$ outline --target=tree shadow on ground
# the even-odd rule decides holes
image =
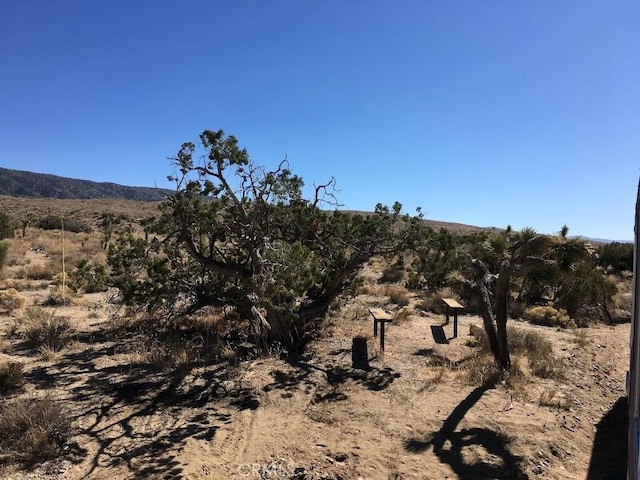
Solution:
[[[508,448],[509,439],[497,432],[484,428],[474,428],[455,431],[466,414],[480,399],[485,392],[492,387],[485,385],[474,389],[452,412],[444,422],[440,430],[424,438],[412,438],[405,440],[404,449],[413,453],[422,453],[431,448],[440,461],[449,465],[459,478],[469,480],[499,479],[520,480],[529,478],[521,468],[521,459],[510,452]],[[498,462],[468,462],[465,458],[463,448],[472,446],[483,447],[486,452],[497,458]]]
[[[289,397],[302,388],[305,393],[316,392],[313,399],[314,402],[329,402],[346,400],[348,396],[339,389],[348,381],[351,381],[370,390],[379,391],[387,388],[400,374],[389,368],[379,368],[371,367],[367,370],[356,369],[349,366],[331,364],[321,365],[313,363],[307,358],[301,357],[289,360],[290,371],[275,370],[270,373],[274,380],[264,387],[264,391],[281,390],[284,397]],[[320,381],[315,373],[322,373],[325,381]]]
[[[83,444],[92,442],[97,448],[75,452],[71,461],[77,464],[87,460],[86,456],[91,455],[86,476],[90,479],[98,469],[126,465],[131,473],[129,478],[158,478],[177,479],[185,477],[178,456],[189,439],[211,441],[222,426],[231,423],[233,410],[257,409],[260,403],[252,390],[234,386],[232,369],[226,364],[212,365],[194,363],[163,371],[153,370],[148,364],[127,362],[125,357],[119,361],[112,356],[125,352],[124,341],[100,343],[106,339],[98,335],[79,343],[85,350],[62,353],[54,365],[39,366],[24,376],[39,389],[60,389],[67,392],[66,397],[73,418],[78,427],[74,439]]]
[[[93,457],[88,477],[98,468],[126,464],[136,478],[182,478],[182,468],[176,457],[189,438],[211,441],[222,425],[231,423],[233,417],[223,409],[219,409],[213,400],[229,397],[231,406],[239,410],[247,408],[257,409],[257,401],[245,389],[225,390],[219,382],[225,375],[224,367],[217,367],[198,379],[188,378],[191,369],[183,368],[168,373],[146,371],[140,368],[132,370],[125,375],[118,369],[106,368],[101,370],[83,385],[72,389],[72,398],[86,402],[99,397],[98,404],[78,414],[84,425],[80,433],[89,437],[99,446]]]
[[[608,412],[602,418],[596,427],[596,432],[587,476],[587,480],[611,480],[624,479],[626,475],[629,413],[627,396],[619,398]]]

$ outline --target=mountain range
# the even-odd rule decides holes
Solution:
[[[140,201],[158,201],[164,199],[165,194],[170,193],[170,190],[155,188],[125,186],[108,182],[96,182],[57,176],[55,175],[8,169],[0,167],[0,195],[20,197],[31,197],[69,199],[84,199],[117,198]]]

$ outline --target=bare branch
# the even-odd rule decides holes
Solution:
[[[334,192],[337,192],[336,184],[337,184],[335,177],[332,176],[330,180],[326,184],[314,185],[315,191],[314,195],[314,199],[312,205],[315,209],[321,203],[337,207],[342,206],[338,201],[336,196]],[[331,188],[331,191],[328,189]]]

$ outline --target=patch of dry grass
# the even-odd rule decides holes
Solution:
[[[71,338],[71,326],[68,318],[57,316],[52,312],[42,307],[33,306],[26,309],[23,320],[24,324],[23,329],[23,334],[30,345],[35,348],[39,348],[44,354],[48,351],[58,352],[67,345]]]
[[[158,371],[168,371],[194,362],[198,357],[194,358],[192,350],[180,342],[167,340],[161,341],[154,339],[147,339],[142,341],[133,349],[129,355],[129,362],[132,364],[142,364],[148,366],[151,370]]]
[[[24,365],[22,362],[17,362],[11,361],[0,364],[0,392],[4,392],[16,389],[22,386],[24,379],[23,371]]]
[[[388,266],[383,269],[382,274],[379,280],[379,283],[396,283],[401,281],[404,277],[404,269],[398,266]]]
[[[400,323],[409,319],[414,312],[414,311],[411,307],[405,306],[399,310],[394,314],[393,321],[396,323]]]
[[[391,302],[399,306],[405,306],[409,305],[411,298],[406,288],[397,286],[387,286],[386,289],[386,294]]]
[[[17,462],[30,464],[55,458],[61,454],[63,447],[68,440],[71,433],[71,418],[64,404],[54,399],[50,395],[40,398],[21,398],[5,403],[0,411],[0,451],[5,458]]]
[[[566,362],[554,356],[552,344],[541,333],[515,327],[508,327],[507,334],[511,356],[512,367],[509,373],[507,382],[514,387],[522,386],[527,383],[526,377],[528,372],[540,378],[551,379],[563,379],[566,375]],[[496,379],[501,379],[502,374],[495,365],[486,334],[483,330],[480,335],[476,335],[473,345],[479,348],[479,354],[473,361],[465,362],[465,368],[468,373],[468,379],[475,384],[490,383]],[[521,364],[522,360],[527,363]]]
[[[568,411],[572,408],[573,404],[573,400],[569,396],[565,395],[559,394],[556,389],[548,388],[543,391],[540,396],[538,402],[540,406],[547,406],[558,409]]]
[[[21,308],[25,305],[26,301],[25,297],[18,292],[15,288],[10,288],[6,290],[0,290],[0,309],[10,315],[16,310]]]
[[[15,270],[14,275],[15,278],[30,280],[46,280],[51,281],[56,275],[62,272],[62,264],[52,261],[39,265],[26,265]]]
[[[48,281],[36,281],[24,279],[12,279],[14,278],[4,280],[0,288],[9,289],[14,289],[19,292],[41,290],[48,288],[50,284]]]
[[[582,348],[586,348],[591,342],[588,337],[586,329],[582,328],[576,328],[572,330],[573,334],[573,340],[577,345],[578,347]]]
[[[449,375],[449,369],[444,366],[435,367],[433,375],[425,380],[423,386],[419,391],[432,391],[440,384],[444,383],[447,379]]]
[[[445,287],[435,292],[427,292],[421,295],[421,299],[416,302],[416,308],[420,309],[424,311],[440,315],[445,313],[445,305],[441,298],[453,298],[460,302],[461,300],[459,296],[449,287]]]

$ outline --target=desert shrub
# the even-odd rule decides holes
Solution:
[[[0,290],[0,308],[10,314],[15,310],[23,307],[26,301],[26,299],[14,288],[10,288],[6,290]]]
[[[558,326],[563,327],[567,325],[570,319],[569,315],[567,314],[566,310],[562,309],[557,310],[552,306],[547,305],[543,306],[537,306],[531,307],[525,310],[523,315],[524,319],[538,325],[551,326]]]
[[[551,355],[553,350],[552,345],[549,340],[545,339],[541,333],[528,330],[509,326],[507,329],[508,340],[510,351],[517,354],[525,354],[531,358],[538,357],[542,357]]]
[[[398,312],[397,311],[393,318],[394,322],[401,322],[406,320],[410,317],[413,312],[413,311],[410,307],[404,306],[406,307],[402,307]]]
[[[579,348],[586,348],[590,343],[590,341],[588,337],[585,329],[577,329],[577,328],[573,330],[574,337],[573,340]]]
[[[429,294],[424,296],[415,303],[415,308],[423,311],[425,312],[440,313],[442,312],[435,311],[436,306],[439,302],[438,296],[433,294]]]
[[[545,389],[541,394],[539,400],[539,405],[544,406],[548,406],[559,409],[569,411],[574,403],[571,398],[563,395],[559,395],[555,389]]]
[[[404,271],[402,267],[397,265],[389,266],[383,269],[382,275],[379,280],[380,283],[393,283],[398,282],[402,280],[404,276]]]
[[[85,259],[77,262],[74,269],[69,273],[69,287],[76,291],[82,291],[86,293],[93,293],[107,291],[107,273],[104,265],[93,263]]]
[[[536,357],[530,360],[530,365],[532,373],[536,376],[547,379],[562,379],[566,377],[566,363],[561,359],[556,358],[555,356],[551,355],[552,356],[540,357]]]
[[[557,304],[565,309],[571,317],[576,318],[587,315],[595,318],[604,319],[611,323],[609,307],[612,298],[617,292],[616,284],[609,279],[601,270],[591,263],[587,262],[580,262],[572,267],[571,274],[563,282],[557,295]]]
[[[15,389],[21,386],[24,381],[23,370],[24,364],[20,362],[7,362],[0,365],[0,392],[3,392]]]
[[[24,334],[29,344],[34,347],[48,349],[54,351],[59,351],[70,341],[71,327],[69,320],[65,317],[60,317],[42,307],[34,306],[28,308],[25,313],[24,320],[25,321]]]
[[[15,226],[14,222],[10,216],[5,213],[0,212],[0,239],[10,238],[14,238],[14,232]]]
[[[364,283],[355,290],[356,295],[378,295],[383,287],[381,286],[368,283]]]
[[[24,291],[43,290],[49,287],[49,281],[34,281],[22,279],[9,279],[5,281],[5,288],[12,288],[20,292]]]
[[[52,280],[57,273],[61,272],[62,267],[55,262],[49,262],[42,265],[29,265],[16,270],[15,275],[16,277],[30,280]]]
[[[460,298],[449,286],[436,291],[423,293],[416,304],[416,308],[420,309],[426,312],[429,312],[440,315],[445,313],[445,303],[441,300],[444,298],[453,298],[460,302]]]
[[[164,371],[171,370],[194,361],[197,355],[191,347],[176,339],[166,339],[146,338],[132,353],[132,363],[139,363],[147,365],[151,370],[158,371]]]
[[[409,305],[410,301],[410,297],[407,291],[403,288],[396,288],[390,287],[387,291],[390,301],[395,304],[401,306],[405,306]]]
[[[20,398],[4,404],[0,412],[0,452],[8,458],[27,463],[34,463],[53,459],[60,455],[64,446],[68,439],[71,432],[71,417],[62,403],[49,396],[39,398]]]
[[[473,385],[495,385],[500,379],[502,375],[500,370],[491,356],[487,354],[480,354],[471,358],[464,363],[464,370],[468,382]]]
[[[515,327],[509,326],[507,330],[507,334],[510,352],[526,358],[533,375],[543,378],[564,378],[566,371],[566,365],[564,361],[555,357],[553,353],[553,348],[551,342],[545,338],[542,334]],[[491,357],[487,334],[483,332],[475,336],[475,346],[479,347],[481,357]],[[488,375],[481,369],[485,369],[489,367],[479,367],[481,371],[471,374],[476,381],[483,375]]]
[[[91,227],[86,223],[78,219],[72,217],[64,218],[64,225],[62,217],[54,215],[48,215],[40,220],[37,225],[40,228],[44,230],[61,230],[64,226],[64,230],[70,232],[78,233],[82,232],[89,233],[92,231]]]
[[[56,287],[52,287],[49,292],[46,298],[42,302],[42,306],[47,307],[53,307],[68,306],[73,304],[73,300],[65,288],[65,292],[62,291],[62,288]],[[61,285],[61,281],[55,285]]]
[[[629,271],[633,271],[633,243],[625,243],[613,242],[608,244],[602,245],[598,248],[598,264],[604,268],[608,269],[609,268],[615,272]]]
[[[0,241],[0,271],[6,265],[8,257],[9,249],[9,245],[8,243],[4,241]]]

